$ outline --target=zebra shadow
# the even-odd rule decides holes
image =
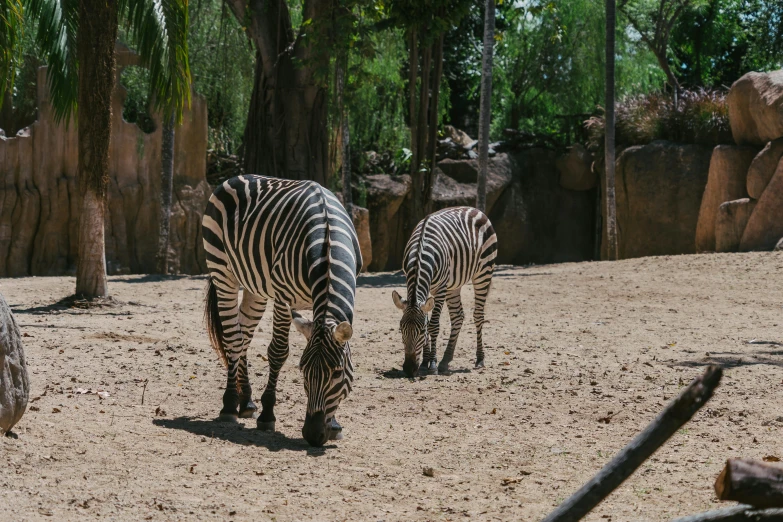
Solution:
[[[152,421],[154,425],[162,428],[180,430],[204,437],[218,439],[245,446],[253,446],[262,447],[274,452],[284,450],[305,452],[311,456],[319,456],[324,455],[326,449],[336,448],[335,443],[319,448],[311,447],[303,438],[291,439],[279,432],[264,432],[254,429],[246,429],[243,424],[227,423],[184,416],[171,419],[156,419]]]

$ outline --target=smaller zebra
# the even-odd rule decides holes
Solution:
[[[446,373],[452,359],[464,317],[461,299],[461,288],[472,280],[475,296],[474,321],[477,335],[476,368],[484,367],[482,332],[486,302],[490,289],[497,251],[497,238],[491,223],[485,214],[473,207],[455,207],[441,210],[428,216],[417,225],[406,246],[403,264],[407,286],[407,299],[402,299],[396,290],[392,295],[395,305],[403,312],[400,328],[405,348],[404,372],[409,377],[415,377],[419,372]],[[444,303],[448,305],[451,324],[451,334],[440,364],[436,367],[436,349],[440,316]]]

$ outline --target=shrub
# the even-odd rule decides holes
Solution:
[[[616,142],[618,146],[626,146],[646,144],[656,140],[666,140],[674,142],[712,146],[733,142],[730,130],[725,92],[712,90],[701,89],[691,91],[683,90],[676,108],[670,94],[658,92],[646,95],[628,96],[616,105]],[[596,116],[584,122],[589,134],[589,147],[595,150],[603,146],[604,134],[604,117]]]

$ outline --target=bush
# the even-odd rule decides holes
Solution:
[[[728,106],[726,102],[726,93],[722,91],[701,89],[692,91],[683,91],[675,108],[671,94],[658,92],[646,95],[625,97],[616,107],[616,142],[619,147],[646,144],[656,140],[665,140],[674,142],[712,146],[733,142],[728,117]],[[590,136],[589,145],[594,150],[603,146],[604,134],[604,117],[598,116],[589,119],[585,124]]]

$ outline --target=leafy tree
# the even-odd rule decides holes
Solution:
[[[109,147],[111,132],[111,99],[115,78],[115,61],[114,50],[120,18],[127,22],[133,43],[149,70],[151,89],[156,107],[164,110],[164,119],[175,115],[180,119],[183,108],[190,98],[190,74],[188,64],[187,31],[188,21],[187,0],[26,0],[27,13],[37,21],[36,41],[49,60],[47,78],[54,113],[57,120],[67,122],[72,115],[77,116],[79,145],[78,176],[82,199],[79,225],[76,294],[91,298],[108,294],[105,259],[104,222],[108,181]]]
[[[620,0],[618,7],[638,34],[642,42],[652,51],[665,75],[674,95],[675,105],[677,105],[677,100],[680,89],[680,84],[671,67],[669,45],[672,32],[679,18],[690,9],[698,8],[705,5],[707,0]]]

